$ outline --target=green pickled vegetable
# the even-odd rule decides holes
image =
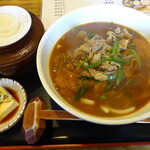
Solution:
[[[112,49],[111,56],[114,56],[115,54],[120,52],[119,46],[118,45],[118,41],[116,39],[113,44]]]
[[[118,63],[128,63],[129,61],[130,60],[119,59],[115,57],[112,57],[111,60]]]
[[[122,80],[123,76],[124,77],[122,68],[122,64],[121,67],[118,68],[116,81],[117,87],[119,85]]]
[[[83,95],[84,95],[87,90],[88,85],[87,87],[87,85],[84,85],[80,87],[77,91],[75,95],[75,100],[78,101],[80,100]]]
[[[101,60],[97,62],[84,67],[84,69],[87,69],[99,66],[101,64],[106,61],[107,61],[111,60],[108,58],[105,58],[101,59]]]
[[[84,56],[83,61],[87,63],[88,62],[88,58],[86,56],[85,58]]]
[[[130,60],[119,59],[115,57],[110,57],[112,58],[104,58],[95,63],[89,65],[84,67],[84,69],[88,69],[91,68],[96,67],[105,62],[106,61],[113,61],[119,63],[128,63],[129,61]]]
[[[11,98],[11,97],[7,95],[6,95],[2,92],[0,90],[0,103],[6,102],[12,99]]]
[[[93,36],[94,37],[95,34],[87,32],[87,35],[90,40]]]
[[[105,95],[101,95],[100,98],[100,100],[105,100],[107,97]]]

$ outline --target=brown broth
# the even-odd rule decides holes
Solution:
[[[18,111],[19,108],[19,104],[12,112],[1,121],[0,120],[0,124],[7,122],[13,118]],[[20,103],[20,101],[18,95],[13,89],[9,88],[5,88],[7,87],[4,88],[15,98],[18,103]]]
[[[146,40],[145,38],[135,31],[129,28],[125,27],[124,26],[112,23],[89,23],[91,24],[87,24],[79,26],[72,30],[66,33],[59,39],[54,48],[51,55],[50,64],[50,75],[56,89],[63,98],[71,105],[79,110],[92,115],[104,117],[112,117],[123,116],[119,114],[109,113],[104,113],[100,108],[101,105],[110,106],[117,109],[125,109],[134,106],[136,107],[135,112],[143,107],[149,102],[150,98],[150,93],[149,95],[150,87],[150,54],[149,49],[150,51],[150,45]],[[66,88],[66,92],[64,89],[66,83],[67,84],[71,85],[75,83],[72,82],[76,82],[80,81],[77,79],[80,75],[76,74],[77,77],[72,78],[68,75],[70,74],[72,77],[72,73],[74,76],[74,72],[69,70],[65,71],[61,71],[63,70],[58,66],[64,67],[62,62],[61,61],[63,56],[62,55],[63,53],[72,54],[74,50],[84,43],[85,42],[81,39],[76,37],[76,34],[80,31],[84,31],[88,32],[102,35],[103,37],[105,36],[107,31],[111,29],[112,30],[116,29],[119,26],[121,29],[126,28],[134,37],[133,42],[136,43],[136,48],[135,46],[136,51],[139,55],[141,58],[141,62],[142,68],[141,73],[141,77],[136,79],[137,82],[133,83],[129,88],[125,89],[124,86],[128,82],[124,81],[122,82],[120,89],[118,89],[119,92],[113,95],[113,98],[110,94],[106,100],[100,100],[95,96],[99,94],[97,93],[92,89],[88,89],[84,97],[95,101],[95,104],[92,106],[84,104],[79,101],[78,102],[74,101],[75,90],[71,88],[71,90]],[[127,94],[126,95],[121,93],[123,93],[123,91],[127,93],[129,92],[132,94],[132,98],[128,98],[131,96]],[[60,76],[58,81],[57,86],[55,81],[55,79],[56,81],[56,76]],[[67,82],[63,83],[65,78]],[[119,94],[123,95],[117,98]],[[59,83],[60,86],[58,86],[58,83]],[[57,68],[57,70],[54,69]]]

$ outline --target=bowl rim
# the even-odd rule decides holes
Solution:
[[[150,116],[150,112],[145,113],[135,117],[132,117],[132,119],[128,118],[119,119],[120,117],[110,119],[110,118],[97,117],[92,115],[90,115],[81,111],[80,111],[75,108],[71,106],[67,103],[59,99],[59,97],[54,94],[52,89],[51,89],[46,81],[45,74],[44,76],[43,69],[41,63],[42,57],[41,59],[42,51],[43,47],[46,41],[48,35],[50,34],[54,27],[60,23],[68,17],[74,14],[79,11],[83,11],[87,9],[100,9],[104,7],[108,9],[113,7],[113,9],[122,9],[126,11],[133,12],[133,14],[138,14],[143,17],[150,20],[149,16],[139,11],[132,8],[117,5],[109,4],[110,5],[103,4],[99,4],[101,5],[84,6],[86,7],[79,8],[68,13],[60,18],[52,24],[44,34],[39,44],[36,58],[36,62],[37,66],[38,74],[43,86],[49,95],[57,104],[70,113],[84,120],[94,123],[108,125],[121,125],[133,123],[137,122],[137,121],[145,119],[149,117]],[[55,87],[52,84],[53,88]],[[69,28],[68,31],[70,30]],[[56,92],[58,93],[57,90]],[[51,52],[50,53],[51,55]]]

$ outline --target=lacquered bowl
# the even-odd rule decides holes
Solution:
[[[74,115],[80,118],[94,123],[112,125],[116,125],[132,123],[149,117],[150,115],[150,103],[149,103],[143,108],[136,112],[129,115],[123,117],[111,118],[95,117],[97,116],[87,114],[81,111],[76,109],[67,103],[59,94],[54,87],[54,86],[51,79],[49,71],[49,66],[50,56],[53,48],[56,43],[61,36],[68,31],[73,28],[79,25],[87,23],[96,22],[113,22],[122,25],[126,26],[137,31],[150,41],[150,17],[143,13],[133,9],[121,6],[113,5],[97,5],[93,6],[89,6],[78,9],[71,12],[65,15],[51,25],[42,38],[39,45],[37,55],[37,63],[38,73],[41,81],[48,94],[51,96],[54,101],[64,109]]]

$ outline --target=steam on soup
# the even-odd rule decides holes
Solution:
[[[116,117],[126,115],[134,112],[138,110],[144,106],[149,102],[150,98],[150,93],[149,95],[150,87],[150,45],[145,38],[138,33],[124,26],[112,23],[92,23],[79,26],[73,29],[62,36],[56,44],[53,50],[50,61],[50,74],[53,82],[56,89],[65,100],[74,107],[86,113],[91,114],[96,116],[107,117]]]

